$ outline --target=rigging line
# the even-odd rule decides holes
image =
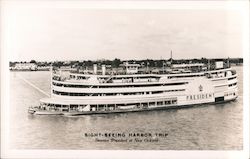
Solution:
[[[22,76],[18,75],[19,78],[23,80],[23,81],[31,86],[40,92],[49,97],[50,97],[50,95],[44,91],[42,90],[38,87],[33,84],[24,78]]]

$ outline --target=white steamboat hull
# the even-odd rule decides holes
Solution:
[[[65,112],[57,111],[59,112],[53,111],[40,111],[38,110],[34,112],[29,112],[29,113],[37,115],[55,115],[72,116],[90,115],[99,114],[108,114],[121,113],[138,112],[145,111],[160,110],[164,110],[172,108],[179,108],[190,107],[198,105],[215,104],[220,103],[224,103],[233,101],[237,99],[237,97],[231,99],[230,100],[226,100],[217,102],[201,103],[185,105],[176,105],[160,106],[156,106],[144,108],[133,108],[129,109],[111,110],[93,111],[75,111]]]
[[[226,69],[222,70],[218,70],[210,72],[211,76],[206,76],[207,72],[202,74],[202,73],[185,74],[185,78],[183,74],[178,75],[167,75],[160,77],[156,74],[155,78],[160,78],[158,81],[152,80],[152,74],[147,81],[136,83],[137,82],[113,83],[99,83],[95,80],[96,84],[91,85],[88,83],[84,83],[64,81],[53,81],[52,90],[52,97],[43,99],[40,100],[41,104],[53,111],[36,110],[32,114],[43,115],[59,115],[72,116],[92,114],[102,114],[115,113],[132,112],[162,109],[177,107],[181,107],[211,103],[218,103],[231,101],[236,99],[238,96],[237,75],[232,73],[230,69]],[[144,78],[149,75],[144,75],[143,78]],[[133,76],[129,76],[129,78],[134,78]],[[33,109],[29,112],[32,113]]]

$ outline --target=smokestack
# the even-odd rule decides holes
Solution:
[[[95,74],[97,74],[97,64],[95,64],[93,65],[94,73]]]
[[[105,75],[106,71],[106,66],[104,65],[102,65],[102,75]]]

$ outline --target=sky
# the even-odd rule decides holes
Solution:
[[[168,59],[172,50],[174,59],[199,58],[203,57],[208,58],[212,58],[243,57],[242,52],[242,19],[240,14],[236,11],[221,9],[195,9],[191,10],[175,9],[97,9],[75,8],[31,7],[25,7],[25,5],[6,8],[3,16],[4,24],[4,32],[5,52],[7,52],[11,61],[28,61],[32,59],[39,61],[72,60],[87,60],[110,59],[119,58],[123,60],[134,59]]]

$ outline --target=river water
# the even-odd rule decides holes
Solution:
[[[12,149],[59,149],[98,150],[102,149],[139,150],[241,150],[243,147],[243,135],[242,131],[243,127],[243,98],[242,94],[243,76],[243,67],[234,67],[238,74],[239,98],[235,101],[230,103],[202,105],[193,107],[155,111],[142,112],[118,114],[96,115],[90,115],[75,117],[53,116],[34,116],[27,113],[28,106],[39,105],[39,99],[47,96],[43,92],[50,94],[50,72],[43,71],[31,72],[10,72],[10,124],[10,145]],[[39,91],[33,87],[35,86],[42,91]]]

